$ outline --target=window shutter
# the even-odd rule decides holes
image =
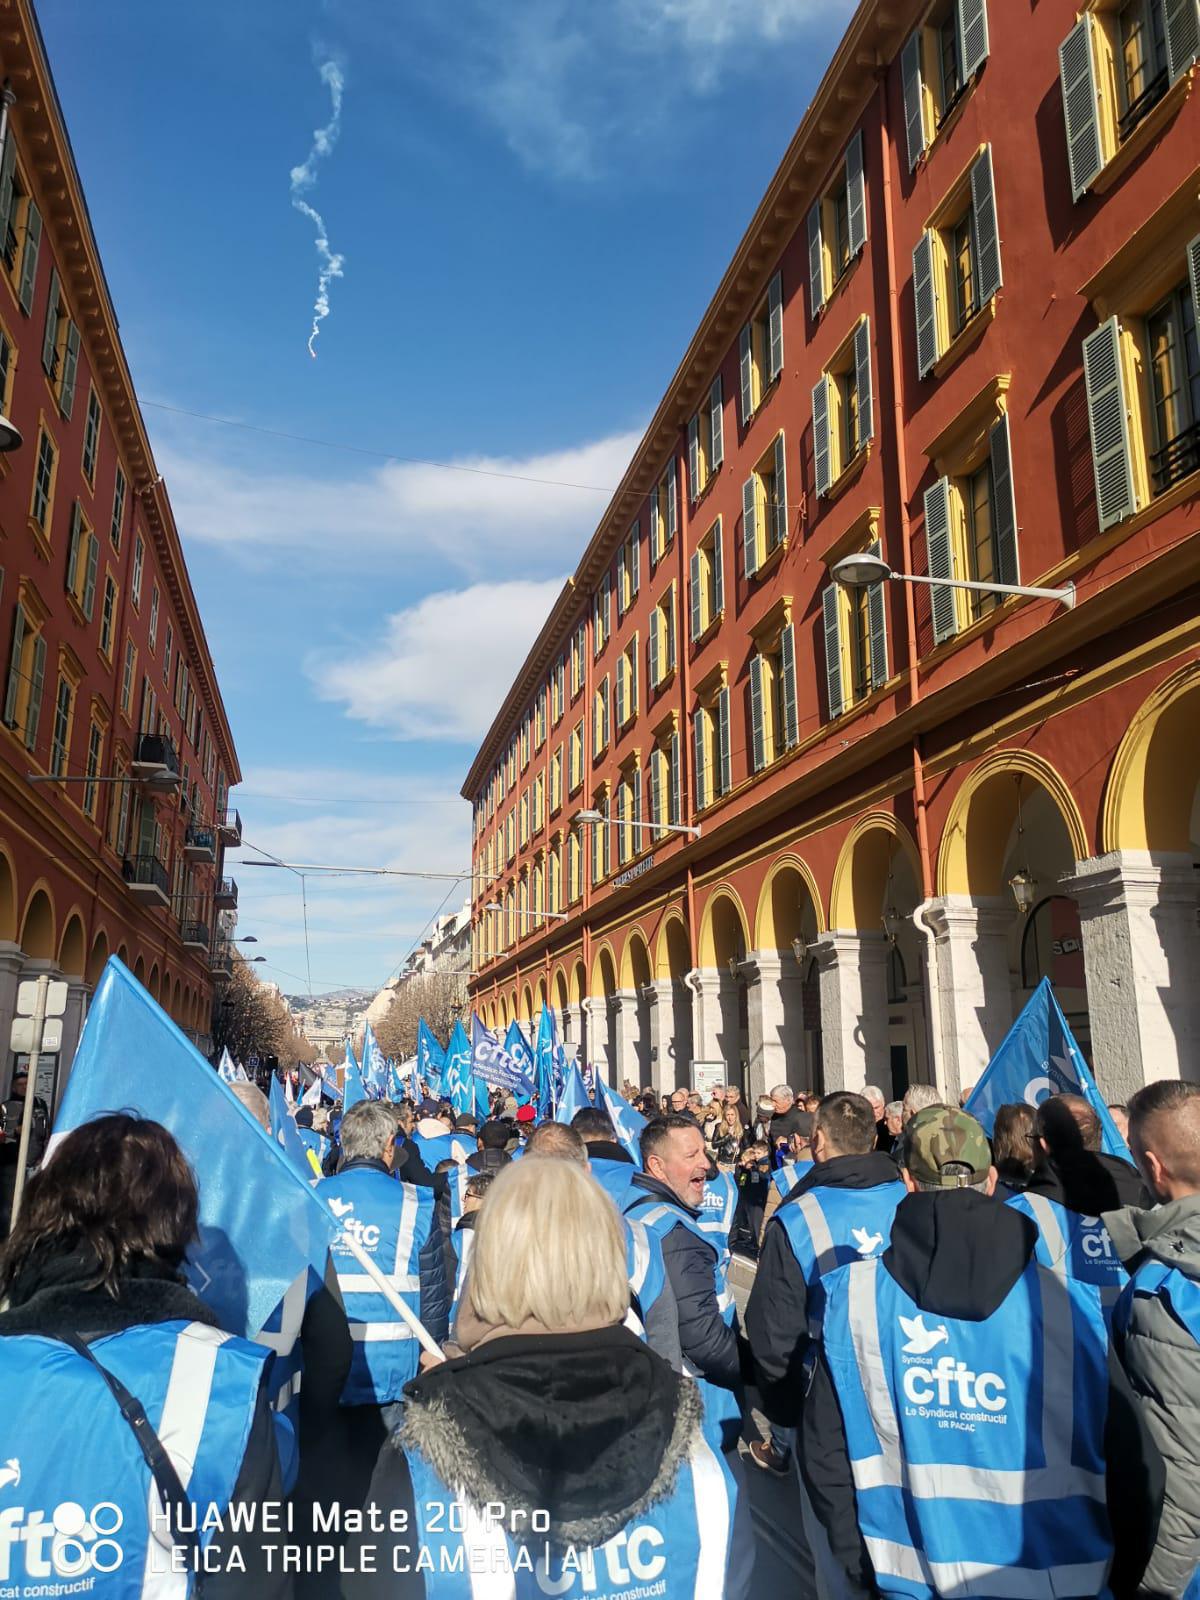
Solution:
[[[829,417],[828,377],[823,372],[813,390],[813,421],[815,486],[818,497],[827,494],[831,485],[831,457]]]
[[[707,780],[705,722],[706,712],[700,707],[694,714],[693,725],[694,802],[696,811],[702,811],[708,803]]]
[[[776,438],[774,445],[775,502],[772,511],[774,523],[773,535],[776,546],[781,545],[787,537],[789,522],[787,497],[785,437],[782,431]]]
[[[781,691],[783,730],[783,741],[786,748],[792,748],[799,742],[794,624],[789,622],[782,631],[780,655]]]
[[[753,772],[762,771],[766,764],[764,714],[765,699],[763,678],[764,670],[763,657],[755,654],[750,663],[752,747]]]
[[[59,402],[62,415],[69,420],[72,413],[76,386],[80,340],[79,328],[72,322],[68,322],[66,336],[63,368]]]
[[[1164,7],[1168,68],[1170,80],[1173,84],[1195,60],[1200,52],[1200,10],[1196,0],[1165,0]]]
[[[918,376],[924,378],[931,372],[938,358],[937,307],[937,293],[934,265],[934,241],[931,233],[924,231],[913,252],[913,276]]]
[[[741,331],[739,343],[740,389],[741,413],[743,425],[748,423],[753,413],[753,371],[752,332],[750,326],[746,325]]]
[[[42,219],[36,204],[30,199],[27,205],[25,242],[22,257],[19,297],[19,302],[23,311],[29,315],[33,301],[42,232]]]
[[[616,720],[618,727],[623,727],[627,718],[627,710],[625,684],[625,677],[628,666],[627,659],[623,656],[618,660],[616,672]]]
[[[825,304],[824,269],[824,257],[821,214],[821,204],[819,200],[810,210],[807,221],[810,285],[810,307],[813,320],[817,319]]]
[[[56,352],[59,315],[58,311],[60,288],[60,279],[56,268],[52,268],[44,329],[42,360],[43,367],[48,374],[52,374]]]
[[[82,606],[87,621],[92,620],[96,587],[99,542],[95,534],[89,534],[88,539],[87,565]]]
[[[1099,79],[1096,67],[1092,14],[1088,11],[1077,22],[1059,48],[1060,80],[1063,101],[1069,170],[1074,201],[1078,201],[1089,188],[1104,166],[1099,103]]]
[[[649,776],[650,821],[655,837],[659,837],[662,818],[662,782],[661,763],[663,758],[661,750],[656,746],[651,753]]]
[[[823,619],[828,707],[831,720],[841,715],[844,708],[844,697],[841,652],[841,638],[838,587],[833,582],[823,590]]]
[[[81,508],[77,499],[72,505],[70,520],[65,578],[65,588],[74,595],[76,585],[76,574],[79,551],[81,520]]]
[[[630,715],[636,715],[638,710],[640,697],[639,690],[640,661],[639,640],[639,635],[635,633],[632,645],[629,651],[629,677]]]
[[[990,454],[994,500],[993,513],[993,534],[997,582],[1009,584],[1019,584],[1019,558],[1009,418],[1006,412],[990,430]]]
[[[718,517],[713,533],[712,563],[713,575],[713,597],[714,613],[718,615],[724,611],[723,535],[722,519]],[[1200,304],[1200,297],[1196,303]]]
[[[699,638],[703,630],[702,584],[701,555],[699,551],[693,553],[690,562],[690,637],[693,642]]]
[[[670,810],[669,821],[677,826],[682,821],[681,786],[681,735],[676,731],[671,735],[670,746]]]
[[[886,582],[869,585],[867,597],[868,607],[869,653],[871,685],[872,689],[882,686],[889,677],[886,620]],[[877,557],[881,555],[881,543],[876,539],[869,548],[869,553]]]
[[[669,674],[675,669],[677,662],[676,609],[676,586],[673,581],[666,596],[667,609],[666,614],[666,670]]]
[[[902,51],[901,64],[908,158],[910,171],[914,169],[926,147],[924,120],[924,94],[921,65],[921,39],[919,30],[909,37]]]
[[[1101,531],[1131,515],[1138,508],[1130,448],[1127,404],[1121,358],[1121,332],[1118,319],[1114,316],[1083,340],[1083,357],[1100,527]]]
[[[1200,307],[1200,234],[1189,241],[1187,252],[1191,293],[1194,308]]]
[[[606,573],[601,586],[602,618],[604,637],[606,643],[611,633],[612,607],[611,577]]]
[[[743,484],[743,538],[745,571],[747,578],[753,577],[758,568],[757,497],[756,479],[753,475]]]
[[[9,124],[0,161],[0,249],[6,241],[11,216],[13,200],[13,177],[15,165],[15,144],[11,124]]]
[[[863,141],[863,136],[860,129],[854,136],[847,149],[846,170],[849,243],[851,255],[857,255],[865,246],[867,235],[867,225]]]
[[[648,637],[647,650],[649,687],[652,692],[657,690],[660,681],[659,666],[659,638],[661,626],[661,614],[656,610],[652,615]]]
[[[631,800],[631,819],[634,825],[634,850],[637,854],[641,848],[642,801],[641,782],[641,773],[639,768],[635,768],[630,780]]]
[[[627,568],[626,547],[623,543],[618,551],[617,562],[617,586],[618,616],[623,615],[627,607],[626,595],[627,591]]]
[[[27,749],[33,751],[36,744],[39,728],[43,693],[46,652],[46,642],[43,636],[39,635],[35,642],[33,656],[30,691],[24,741]]]
[[[719,792],[723,794],[728,793],[732,787],[731,776],[730,713],[730,691],[727,686],[720,690],[717,699],[717,744],[719,767]]]
[[[769,377],[772,382],[781,374],[784,362],[783,333],[783,314],[781,272],[777,272],[771,279],[768,292],[769,320]]]
[[[989,43],[986,0],[957,0],[959,43],[962,60],[962,76],[964,81],[972,76],[982,65],[989,53]]]
[[[949,579],[954,577],[951,541],[949,479],[941,478],[924,495],[924,505],[929,576],[934,579]],[[936,583],[930,590],[934,644],[940,644],[957,634],[958,624],[955,591]]]
[[[661,554],[660,539],[660,518],[659,491],[657,487],[651,493],[650,501],[649,554],[651,569],[658,563]]]
[[[709,399],[711,440],[711,452],[710,471],[714,473],[723,461],[723,389],[721,376],[718,375],[711,386]]]
[[[630,536],[631,576],[630,589],[633,596],[639,592],[640,580],[640,550],[641,546],[640,519],[634,523]]]
[[[869,318],[865,318],[857,326],[854,337],[854,353],[858,399],[859,433],[860,447],[873,437],[873,402],[870,331]]]
[[[667,528],[666,539],[667,543],[674,539],[677,532],[678,521],[677,512],[677,475],[675,459],[670,464],[667,486]]]
[[[21,679],[21,660],[26,629],[25,614],[22,606],[18,604],[15,609],[14,620],[14,627],[4,707],[4,721],[7,726],[14,726]]]
[[[688,471],[689,497],[692,502],[697,500],[700,492],[699,471],[699,418],[697,413],[690,420],[688,426]]]
[[[974,241],[976,252],[979,305],[986,304],[1002,285],[1001,261],[991,151],[989,144],[972,168],[971,181]]]

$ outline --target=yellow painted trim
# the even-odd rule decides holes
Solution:
[[[676,976],[682,978],[683,974],[672,974],[670,967],[668,936],[669,927],[674,923],[680,928],[685,944],[687,940],[686,923],[681,913],[676,910],[668,913],[662,920],[655,943],[653,970],[656,981],[670,980]]]
[[[814,908],[818,933],[826,931],[825,915],[819,888],[812,870],[802,858],[786,851],[776,859],[764,881],[759,898],[755,921],[754,950],[778,948],[778,930],[773,926],[772,903],[772,887],[775,879],[784,871],[796,872],[805,884]]]
[[[1162,135],[1166,124],[1182,107],[1190,93],[1196,74],[1194,65],[1181,76],[1118,149],[1091,184],[1091,192],[1103,195],[1110,189],[1144,150],[1156,142]]]
[[[908,859],[918,885],[921,879],[919,854],[910,833],[893,813],[876,809],[868,812],[853,826],[843,843],[836,862],[831,887],[829,916],[831,929],[852,929],[858,926],[853,900],[853,860],[855,849],[862,838],[873,832],[885,832],[894,838]]]
[[[745,951],[749,952],[750,924],[741,895],[727,879],[723,879],[709,894],[702,914],[699,934],[696,947],[698,965],[703,968],[714,968],[717,964],[713,931],[713,912],[718,901],[724,899],[732,904],[739,917]]]
[[[632,952],[635,942],[640,944],[645,958],[646,968],[653,978],[654,968],[647,938],[637,923],[630,927],[623,945],[618,987],[622,990],[635,990],[637,986],[633,970]]]
[[[18,924],[17,942],[24,948],[24,934],[30,910],[34,900],[39,893],[44,893],[50,906],[51,924],[50,948],[44,957],[33,956],[33,952],[25,951],[26,955],[38,959],[54,960],[58,948],[57,931],[57,918],[52,890],[48,881],[43,877],[38,877],[27,894]]]
[[[1086,859],[1089,853],[1086,833],[1080,812],[1068,785],[1051,763],[1027,750],[1005,747],[984,758],[961,786],[952,804],[943,830],[937,864],[937,882],[939,895],[996,892],[993,885],[982,886],[971,883],[967,855],[967,825],[972,799],[992,780],[1004,774],[1027,777],[1039,784],[1056,804],[1066,827],[1075,860]]]
[[[932,376],[936,379],[942,378],[976,342],[995,319],[998,295],[993,295],[986,304],[973,315],[950,341],[932,369]]]
[[[1101,853],[1129,849],[1188,850],[1191,841],[1186,837],[1171,839],[1150,839],[1147,818],[1147,783],[1152,780],[1149,759],[1156,732],[1166,712],[1184,698],[1200,692],[1200,661],[1192,661],[1161,683],[1143,703],[1135,715],[1113,759],[1106,784],[1101,823]],[[1178,750],[1179,761],[1196,760],[1194,736],[1191,749]]]

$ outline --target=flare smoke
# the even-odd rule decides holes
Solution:
[[[319,67],[320,78],[328,86],[331,97],[331,118],[325,126],[314,131],[313,142],[305,162],[290,171],[290,186],[293,206],[313,222],[316,230],[316,247],[321,262],[311,331],[308,340],[309,355],[316,359],[315,342],[319,333],[319,325],[330,313],[329,286],[333,279],[343,277],[344,256],[331,250],[324,221],[320,214],[304,197],[316,182],[318,160],[330,154],[339,135],[344,81],[342,70],[337,62],[330,60]]]

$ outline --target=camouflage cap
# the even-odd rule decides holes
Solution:
[[[964,1111],[944,1106],[930,1106],[911,1117],[904,1130],[901,1157],[902,1165],[918,1183],[940,1187],[954,1188],[974,1184],[986,1175],[993,1161],[989,1141],[980,1123]]]

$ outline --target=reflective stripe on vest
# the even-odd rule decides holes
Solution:
[[[1134,1296],[1156,1297],[1165,1301],[1174,1316],[1199,1344],[1200,1342],[1200,1284],[1159,1260],[1146,1260],[1138,1268],[1122,1292],[1114,1318],[1114,1326],[1124,1332],[1128,1329]]]
[[[1009,1198],[1005,1203],[1011,1208],[1031,1217],[1038,1229],[1037,1260],[1061,1277],[1069,1277],[1095,1285],[1100,1290],[1101,1302],[1110,1318],[1128,1278],[1100,1218],[1081,1215],[1042,1194],[1023,1192]]]
[[[410,1561],[415,1563],[419,1544],[427,1600],[541,1600],[548,1595],[591,1600],[617,1600],[632,1593],[663,1594],[674,1600],[724,1600],[737,1488],[730,1471],[707,1438],[699,1434],[670,1496],[644,1511],[603,1545],[571,1548],[569,1557],[547,1555],[545,1542],[533,1534],[524,1548],[509,1539],[502,1526],[469,1504],[461,1491],[453,1494],[418,1451],[406,1452],[414,1496],[418,1539],[413,1540]]]
[[[1097,1290],[1031,1263],[987,1322],[965,1322],[921,1312],[876,1259],[838,1270],[825,1280],[825,1352],[844,1418],[860,1523],[882,1593],[978,1596],[1037,1597],[1102,1594],[1112,1546],[1106,1514],[1103,1442],[1107,1395],[1107,1337]],[[1029,1396],[1041,1396],[1041,1414],[1028,1415]],[[1007,1564],[1020,1550],[1024,1565]]]
[[[898,1180],[860,1189],[817,1186],[779,1206],[771,1220],[784,1228],[788,1241],[811,1290],[820,1279],[838,1267],[878,1255],[887,1246],[896,1209],[906,1192],[902,1183]]]
[[[812,1170],[815,1163],[809,1161],[785,1164],[771,1173],[771,1182],[782,1199],[786,1197],[796,1185],[805,1179]]]

